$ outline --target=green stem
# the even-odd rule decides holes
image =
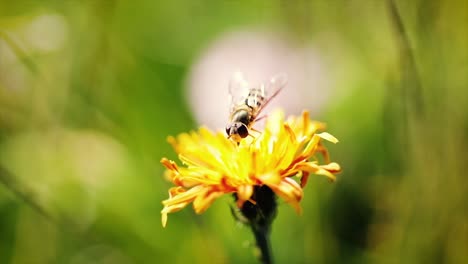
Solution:
[[[403,23],[403,20],[399,11],[398,10],[395,0],[387,0],[391,22],[396,34],[396,38],[400,56],[402,71],[402,81],[406,82],[405,87],[407,91],[403,90],[405,98],[408,104],[412,111],[413,117],[418,120],[425,118],[425,106],[423,100],[423,93],[421,81],[418,70],[417,69],[414,51],[411,47],[411,45],[408,33]]]
[[[39,74],[39,69],[37,65],[32,59],[20,46],[8,33],[1,30],[0,31],[0,39],[3,39],[5,42],[11,49],[18,59],[18,60],[22,62],[29,71],[35,74]]]
[[[261,186],[255,186],[251,200],[245,202],[240,210],[245,223],[250,226],[255,237],[257,246],[261,253],[261,262],[264,264],[269,264],[273,263],[272,251],[269,238],[270,236],[271,226],[277,212],[277,203],[275,194],[266,184]],[[235,199],[237,200],[237,194],[234,194]]]
[[[55,223],[57,220],[55,217],[48,213],[46,209],[39,203],[38,203],[34,197],[34,192],[22,185],[17,181],[15,176],[8,170],[2,166],[0,166],[0,184],[2,184],[9,190],[18,198],[48,220],[50,220]]]
[[[254,234],[257,246],[259,248],[261,255],[260,257],[261,263],[266,264],[272,264],[273,262],[271,249],[270,240],[270,231],[268,227],[258,227],[252,226],[252,230]]]

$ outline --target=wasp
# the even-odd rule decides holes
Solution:
[[[249,130],[251,130],[254,123],[263,118],[259,116],[262,111],[266,106],[287,84],[287,75],[283,73],[274,76],[268,81],[256,86],[251,86],[245,79],[242,73],[235,72],[229,83],[229,90],[230,112],[229,122],[226,128],[226,133],[228,137],[239,144],[242,139],[250,135]]]

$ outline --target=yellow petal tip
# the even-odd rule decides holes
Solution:
[[[316,135],[320,136],[319,137],[323,139],[331,142],[336,144],[337,143],[340,141],[332,135],[326,132],[323,132]]]

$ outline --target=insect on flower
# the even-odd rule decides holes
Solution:
[[[265,116],[258,116],[266,106],[285,86],[287,82],[287,74],[279,74],[273,77],[266,83],[262,83],[257,87],[250,86],[241,72],[236,72],[231,79],[229,83],[230,118],[229,119],[229,123],[226,127],[226,133],[230,139],[238,143],[244,138],[250,135],[249,130],[251,130],[254,123]]]

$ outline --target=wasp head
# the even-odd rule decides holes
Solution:
[[[228,136],[228,138],[230,138],[237,142],[240,142],[240,140],[248,136],[249,134],[248,128],[247,127],[244,123],[240,122],[234,122],[226,127],[226,133]]]

